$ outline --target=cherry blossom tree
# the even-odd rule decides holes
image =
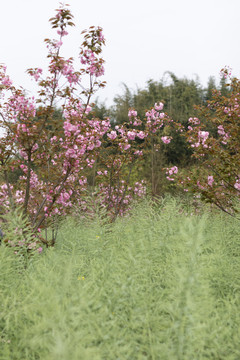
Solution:
[[[171,181],[178,180],[179,185],[183,187],[185,191],[190,191],[201,196],[201,199],[214,204],[223,211],[233,216],[237,214],[239,210],[240,188],[240,118],[240,80],[236,78],[231,78],[231,73],[226,68],[221,71],[227,81],[226,85],[229,89],[228,96],[224,96],[220,91],[216,90],[213,92],[212,99],[208,102],[208,106],[198,108],[199,112],[199,117],[189,118],[187,131],[184,134],[196,160],[197,167],[192,167],[188,173],[184,172],[184,176],[173,167],[166,170],[167,178]]]

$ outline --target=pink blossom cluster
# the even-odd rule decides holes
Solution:
[[[205,148],[209,147],[208,146],[206,143],[206,139],[207,140],[209,136],[209,132],[200,130],[199,129],[198,134],[197,141],[191,144],[192,149],[193,148],[196,148],[200,146],[201,145]],[[194,140],[195,139],[191,137],[189,140],[189,142],[193,142]]]
[[[124,152],[132,147],[131,143],[129,143],[129,141],[133,141],[137,138],[141,139],[142,140],[148,136],[148,133],[145,132],[141,130],[140,131],[135,129],[127,130],[124,125],[120,125],[122,126],[116,125],[114,130],[110,130],[107,136],[111,141],[117,140],[118,142],[119,147],[123,153]]]
[[[201,184],[199,180],[197,180],[197,184],[196,184],[199,190],[206,190],[205,186]]]
[[[49,78],[49,84],[52,83],[51,87],[58,87],[58,91],[60,95],[60,93],[63,88],[64,82],[60,83],[61,77],[63,76],[67,82],[69,87],[74,87],[72,86],[80,83],[80,72],[76,71],[75,70],[72,63],[73,61],[71,58],[66,60],[64,58],[60,57],[56,61],[58,50],[58,46],[62,44],[58,43],[52,45],[52,59],[49,65],[49,70],[50,74],[54,74],[55,76],[53,80],[52,78],[52,82]],[[35,78],[36,79],[38,79],[39,75],[39,73],[36,74],[32,69],[30,69],[29,74]]]
[[[214,177],[211,175],[209,175],[208,178],[207,183],[208,181],[208,185],[212,187],[212,186],[214,182]]]
[[[0,186],[0,207],[5,208],[6,212],[9,210],[10,210],[10,203],[8,195],[8,188],[7,184],[4,184]],[[13,189],[13,187],[10,183],[10,188],[11,192]]]
[[[107,134],[107,135],[109,139],[114,140],[117,138],[117,132],[113,130],[111,131]]]
[[[93,75],[97,77],[104,75],[104,68],[103,64],[99,60],[93,52],[93,51],[89,49],[84,49],[80,57],[80,59],[81,63],[85,65],[86,64],[88,65],[86,71],[88,73],[93,76]]]
[[[142,125],[142,121],[138,118],[137,117],[137,111],[133,109],[130,109],[128,113],[129,121],[130,124],[134,126],[140,126]]]
[[[69,84],[77,84],[79,82],[80,78],[80,77],[79,73],[75,72],[73,65],[72,65],[70,60],[66,60],[68,61],[65,61],[62,67],[61,72],[66,78]]]
[[[159,111],[163,110],[164,106],[165,105],[161,102],[157,103],[156,102],[154,106],[155,110]]]
[[[174,181],[175,180],[174,177],[171,177],[178,173],[178,167],[176,166],[172,166],[174,167],[168,168],[166,170],[166,179],[170,181]]]
[[[172,138],[169,136],[163,136],[162,138],[161,136],[161,141],[162,139],[163,143],[168,144],[170,143]]]
[[[29,72],[29,75],[33,77],[35,81],[38,81],[40,78],[43,72],[44,71],[40,68],[37,68],[33,69],[29,69],[28,74]]]
[[[105,40],[102,30],[101,30],[99,31],[98,31],[97,35],[98,39],[98,43],[104,43],[105,41]]]
[[[86,191],[87,178],[82,176],[79,180],[78,176],[70,175],[63,189],[61,190],[60,186],[54,186],[54,184],[46,184],[42,181],[39,180],[37,174],[31,170],[30,187],[29,212],[33,216],[37,213],[38,209],[38,200],[36,197],[36,192],[40,192],[43,199],[45,199],[44,204],[43,210],[45,214],[45,218],[51,217],[55,214],[66,215],[68,211],[73,205],[72,201],[73,195],[80,194],[84,191]],[[0,205],[5,208],[7,212],[10,208],[10,204],[8,198],[8,194],[7,185],[3,184],[1,187],[0,198]],[[11,190],[13,193],[14,199],[16,204],[22,205],[24,202],[25,194],[23,190],[15,190],[11,185]],[[21,182],[26,182],[27,177],[24,175],[20,177]],[[57,199],[55,204],[53,206],[53,200],[57,194]],[[28,170],[22,166],[21,168],[25,173]]]
[[[234,185],[234,188],[239,191],[240,191],[240,176],[239,176]]]
[[[193,125],[199,125],[200,124],[200,120],[198,118],[194,117],[195,118],[190,117],[188,120],[189,123]]]
[[[12,80],[10,78],[6,73],[6,71],[7,67],[3,65],[0,65],[0,85],[3,86],[6,90],[11,88],[12,84]]]
[[[66,160],[69,159],[80,159],[88,152],[100,147],[101,145],[101,140],[105,133],[109,130],[110,126],[109,120],[102,121],[97,119],[89,120],[87,123],[83,121],[78,122],[74,120],[75,116],[72,117],[68,115],[66,120],[63,125],[65,136],[65,140],[62,144],[62,148],[66,150],[65,154]],[[83,114],[80,115],[83,117]],[[72,123],[69,121],[72,120]]]
[[[30,98],[26,98],[23,94],[15,94],[9,98],[7,103],[4,104],[2,108],[2,112],[5,118],[5,119],[10,118],[14,121],[16,122],[20,121],[20,124],[27,120],[34,118],[36,114],[36,105],[34,97]]]
[[[230,137],[228,133],[225,132],[223,125],[219,125],[218,128],[218,134],[223,137],[222,142],[221,140],[222,144],[226,145],[227,143],[227,141],[229,138]]]
[[[224,78],[224,79],[228,79],[231,75],[232,71],[231,67],[227,66],[225,66],[222,70],[221,68],[220,75],[220,76]]]
[[[146,124],[148,130],[152,133],[156,133],[157,130],[161,128],[164,124],[164,120],[166,116],[165,113],[157,111],[155,108],[152,109],[146,112],[147,121]]]
[[[204,148],[205,147],[208,147],[207,143],[206,145],[205,143],[209,136],[209,132],[205,131],[201,131],[201,130],[198,132],[199,144],[202,144]],[[198,145],[196,144],[195,144],[196,146]]]
[[[61,36],[61,37],[69,35],[67,34],[69,33],[65,30],[59,30],[58,29],[57,34]]]
[[[133,189],[135,196],[136,194],[139,198],[143,198],[146,194],[146,190],[147,190],[145,181],[143,180],[139,181],[141,182],[135,182]]]

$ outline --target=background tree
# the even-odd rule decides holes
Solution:
[[[197,168],[193,168],[181,175],[175,174],[179,179],[179,183],[192,192],[201,196],[201,199],[214,204],[223,211],[233,216],[239,213],[240,189],[240,125],[239,121],[240,113],[240,80],[236,78],[229,78],[229,72],[224,68],[223,75],[226,80],[227,92],[225,97],[221,91],[213,91],[212,100],[206,105],[198,108],[199,117],[190,118],[189,123],[188,130],[184,135],[193,151],[193,156],[197,161]],[[167,172],[171,175],[173,175],[171,168]]]
[[[205,104],[206,102],[211,100],[212,98],[213,91],[217,89],[215,78],[212,76],[210,76],[208,80],[207,87],[205,90],[204,95],[204,100]]]

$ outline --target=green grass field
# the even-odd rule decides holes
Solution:
[[[105,224],[99,218],[89,222],[70,219],[62,226],[56,246],[32,258],[25,271],[10,248],[0,247],[1,286],[0,303],[0,359],[7,360],[99,360],[151,359],[168,360],[198,360],[202,359],[225,360],[240,360],[240,222],[222,213],[205,211],[200,215],[191,215],[191,209],[183,208],[179,202],[172,198],[153,207],[147,201],[136,207],[131,216],[125,219],[118,219],[113,225]]]

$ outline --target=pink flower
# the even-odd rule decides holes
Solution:
[[[136,117],[137,115],[137,111],[133,110],[129,110],[128,115],[128,117]]]
[[[224,136],[225,135],[225,131],[222,125],[219,125],[218,128],[218,133],[219,135],[223,135]]]
[[[89,105],[86,107],[85,114],[89,114],[89,113],[92,109],[93,108]]]
[[[125,144],[124,146],[124,150],[128,150],[131,146],[130,144]]]
[[[128,131],[127,134],[128,139],[131,140],[135,140],[136,133],[133,131]]]
[[[199,180],[198,179],[197,184],[198,188],[202,190],[206,189],[200,184]]]
[[[25,124],[23,124],[21,125],[22,129],[23,132],[27,132],[27,128]]]
[[[99,34],[99,41],[102,42],[106,39],[104,37],[102,31],[100,31]]]
[[[171,167],[173,168],[168,169],[169,176],[170,175],[179,173],[178,172],[178,167],[176,166]]]
[[[64,122],[64,125],[63,126],[65,131],[73,132],[77,131],[78,127],[76,125],[72,125],[72,124],[68,122]]]
[[[68,32],[64,30],[60,30],[62,31],[58,30],[57,32],[60,36],[64,36],[68,35]]]
[[[100,140],[96,140],[96,144],[95,145],[96,147],[100,147],[101,145],[101,141]]]
[[[62,41],[58,41],[56,44],[56,45],[59,49],[62,45],[64,43]]]
[[[85,183],[86,185],[87,180],[83,175],[81,179],[79,179],[79,183],[82,187]]]
[[[38,148],[39,147],[37,143],[33,146],[32,151],[36,151]]]
[[[213,176],[208,176],[208,185],[211,186],[212,186],[212,185],[214,181],[214,180]]]
[[[234,188],[238,190],[239,192],[240,190],[240,182],[237,181],[234,185]]]
[[[205,131],[199,131],[198,134],[199,138],[202,139],[202,143],[204,143],[207,139],[209,135],[209,132]]]
[[[166,179],[170,181],[174,181],[174,178],[172,178],[168,175],[173,175],[178,173],[178,167],[176,166],[171,167],[173,168],[167,168],[166,174],[166,176],[167,174]]]
[[[146,135],[143,131],[139,131],[139,133],[137,135],[138,138],[143,139],[147,136]]]
[[[158,102],[160,103],[155,103],[154,107],[157,111],[161,111],[163,109],[164,105],[162,102]]]
[[[3,78],[1,82],[2,84],[3,85],[9,87],[12,85],[12,82],[8,76],[7,76]]]
[[[112,140],[116,139],[117,135],[116,131],[111,131],[110,134],[107,134],[108,137]]]
[[[171,142],[171,138],[168,136],[163,136],[165,137],[161,137],[161,139],[165,144],[169,144]]]
[[[200,124],[200,120],[198,118],[194,117],[195,118],[190,117],[188,121],[188,122],[193,124],[194,125],[199,125]]]
[[[87,150],[93,150],[95,146],[93,143],[91,144],[89,144],[87,148]]]
[[[134,155],[141,156],[143,155],[143,152],[139,150],[136,150],[134,153]]]
[[[134,123],[132,124],[135,126],[140,126],[142,123],[142,121],[138,119],[135,119]]]

